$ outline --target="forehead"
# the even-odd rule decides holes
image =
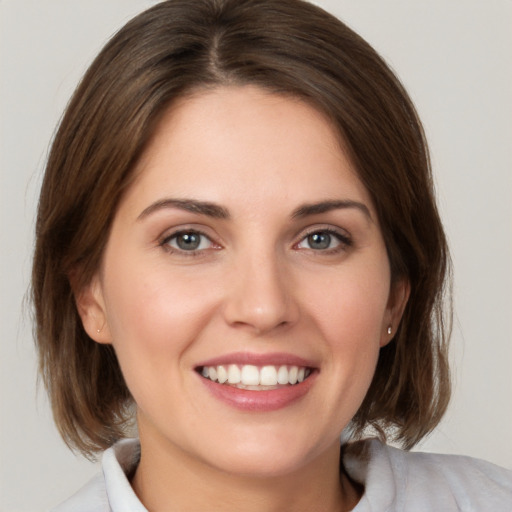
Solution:
[[[366,190],[360,181],[337,132],[330,121],[321,112],[297,98],[270,93],[252,86],[226,87],[196,93],[179,100],[164,113],[135,171],[136,178],[127,195],[147,196],[156,194],[189,197],[223,203],[239,196],[246,199],[247,206],[274,200],[304,202],[310,201],[312,197],[326,199],[348,195],[355,199],[370,201]]]

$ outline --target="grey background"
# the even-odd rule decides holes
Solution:
[[[388,60],[408,89],[424,122],[431,148],[441,211],[451,244],[455,273],[455,323],[452,354],[455,386],[453,401],[443,424],[419,449],[472,455],[512,468],[512,171],[512,1],[506,0],[326,0],[317,2],[340,17],[364,37]],[[36,392],[36,363],[31,334],[30,309],[23,302],[29,282],[35,206],[48,145],[65,104],[83,71],[111,34],[136,13],[156,2],[143,0],[0,0],[0,238],[1,242],[0,289],[0,510],[4,512],[44,511],[64,499],[96,472],[99,467],[73,455],[63,444],[54,428],[44,391]]]

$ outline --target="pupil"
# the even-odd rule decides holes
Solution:
[[[176,242],[180,249],[187,250],[193,250],[197,249],[200,244],[200,236],[194,233],[186,233],[178,236]]]
[[[326,249],[330,246],[331,240],[331,236],[327,233],[316,233],[308,236],[308,243],[312,249]]]

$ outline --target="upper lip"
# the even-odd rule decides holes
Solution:
[[[299,356],[287,353],[267,353],[263,354],[244,352],[236,352],[234,353],[226,354],[203,361],[196,365],[196,367],[214,366],[234,364],[241,365],[246,365],[263,366],[272,365],[279,366],[283,365],[313,368],[316,366],[314,362]]]

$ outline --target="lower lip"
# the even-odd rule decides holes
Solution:
[[[199,375],[201,380],[214,397],[235,408],[246,411],[261,412],[275,411],[286,407],[294,403],[304,397],[308,392],[313,384],[317,374],[314,371],[309,377],[299,384],[291,385],[269,390],[256,391],[254,390],[240,389],[234,386],[216,383]]]

